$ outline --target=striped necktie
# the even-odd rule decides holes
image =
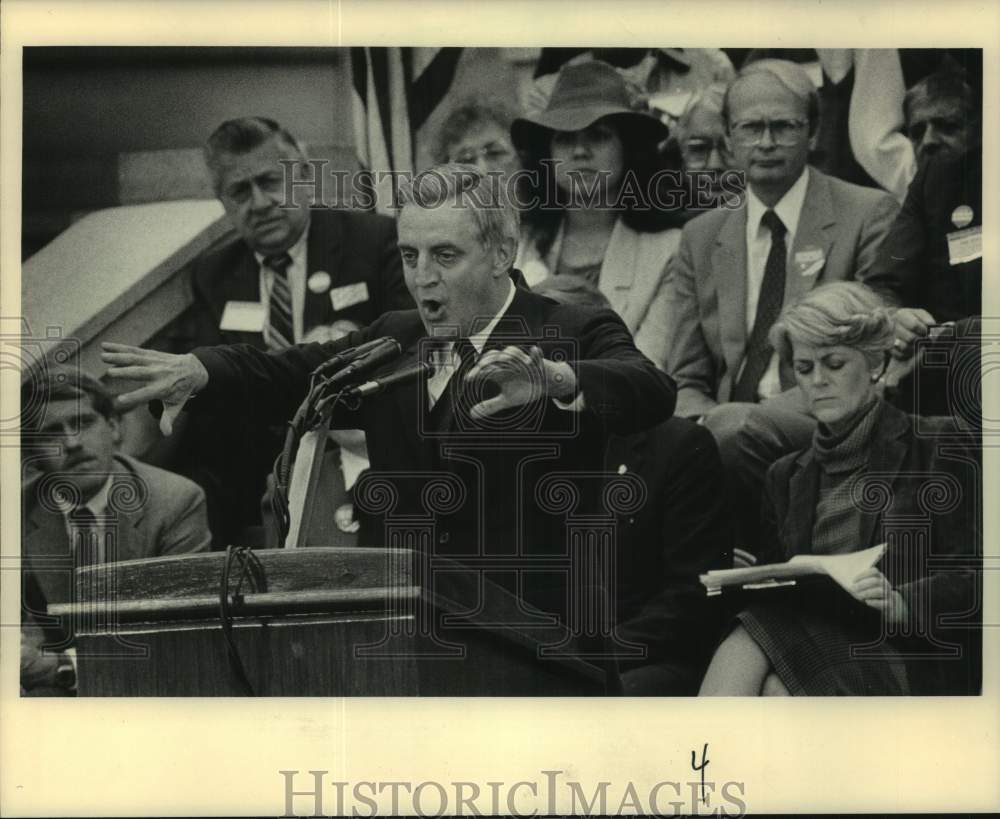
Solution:
[[[291,292],[287,276],[287,270],[292,261],[288,253],[265,258],[264,265],[274,273],[270,290],[267,322],[264,333],[265,341],[269,349],[277,351],[284,350],[294,344],[294,329]]]
[[[766,210],[760,222],[769,229],[772,235],[770,251],[767,258],[756,310],[754,323],[748,343],[744,365],[731,397],[731,401],[746,402],[757,402],[759,382],[767,370],[774,351],[768,340],[769,330],[779,316],[784,299],[787,249],[785,239],[786,229],[780,218],[773,210]]]

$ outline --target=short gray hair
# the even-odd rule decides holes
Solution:
[[[208,139],[204,148],[204,158],[212,178],[214,191],[218,194],[221,175],[221,156],[226,155],[240,155],[248,153],[274,137],[304,159],[306,154],[303,145],[287,130],[274,120],[262,117],[244,117],[226,121],[219,125]]]
[[[894,341],[894,321],[887,303],[874,291],[862,283],[843,281],[820,286],[812,290],[796,303],[784,310],[769,332],[769,340],[784,362],[790,363],[792,359],[792,347],[795,342],[805,343],[815,347],[844,346],[853,348],[863,353],[872,368],[882,365]]]
[[[480,241],[484,248],[498,247],[504,240],[513,240],[516,248],[519,237],[519,214],[509,197],[506,183],[496,174],[486,174],[475,166],[456,163],[446,163],[431,167],[410,179],[402,179],[398,192],[398,202],[401,208],[410,204],[429,209],[447,206],[469,208],[477,226]]]
[[[819,95],[816,87],[809,75],[801,65],[787,60],[773,59],[762,59],[745,65],[730,83],[724,95],[722,111],[727,128],[730,124],[730,100],[733,89],[742,79],[759,74],[768,74],[792,94],[806,105],[809,124],[809,135],[815,134],[819,126]]]
[[[697,91],[688,102],[678,120],[675,127],[676,140],[681,143],[689,134],[691,120],[696,112],[703,110],[722,116],[723,106],[727,85],[721,82],[715,82]]]

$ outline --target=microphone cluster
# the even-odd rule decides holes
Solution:
[[[402,346],[393,338],[386,336],[365,343],[341,352],[317,367],[313,374],[313,379],[322,378],[323,393],[329,393],[333,387],[343,399],[360,399],[380,393],[389,388],[423,378],[429,378],[433,371],[428,364],[422,362],[359,383],[361,378],[402,355]]]

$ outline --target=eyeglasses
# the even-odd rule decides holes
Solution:
[[[463,164],[476,164],[478,159],[482,159],[489,163],[498,163],[502,162],[511,156],[512,152],[508,147],[500,143],[494,142],[481,147],[464,149],[452,155],[451,161]]]
[[[721,158],[727,159],[730,155],[724,139],[720,137],[715,139],[705,138],[691,138],[682,143],[682,151],[687,166],[693,169],[700,168],[707,164],[713,151],[717,151]]]
[[[734,123],[730,130],[732,139],[742,145],[750,146],[758,144],[763,138],[765,130],[769,132],[775,145],[787,147],[798,143],[803,128],[808,125],[808,120],[792,119],[766,120],[747,120]]]

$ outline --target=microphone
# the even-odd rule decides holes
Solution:
[[[329,359],[316,367],[312,374],[315,377],[320,377],[351,362],[386,342],[393,340],[389,337],[381,337],[360,345],[345,350]]]
[[[434,371],[433,367],[424,362],[420,362],[410,366],[381,377],[376,378],[356,386],[350,387],[346,392],[346,396],[354,398],[362,398],[380,393],[387,389],[410,381],[430,378]]]
[[[401,354],[402,350],[401,345],[394,339],[390,337],[378,339],[378,342],[361,354],[354,357],[347,366],[335,373],[325,380],[325,387],[334,386],[352,380],[362,373],[367,372],[386,362],[393,360]]]

